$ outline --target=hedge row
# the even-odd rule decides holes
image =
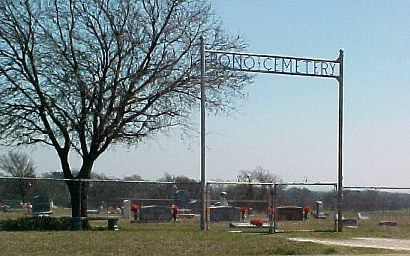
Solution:
[[[67,230],[71,230],[71,217],[58,217],[60,218],[52,217],[24,217],[17,219],[11,219],[0,221],[0,231],[28,231],[32,230],[37,231],[50,231]]]

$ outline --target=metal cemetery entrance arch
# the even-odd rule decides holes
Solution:
[[[342,162],[343,150],[342,146],[343,130],[343,50],[339,50],[339,57],[335,60],[330,60],[310,58],[304,58],[285,56],[281,56],[225,51],[206,49],[203,39],[201,39],[201,135],[201,213],[200,226],[202,230],[206,230],[206,201],[205,148],[205,80],[206,64],[210,63],[217,69],[261,73],[289,75],[305,76],[327,78],[333,78],[337,80],[339,85],[339,92],[338,103],[339,107],[338,136],[338,161],[337,202],[337,231],[342,231],[342,197],[343,183]],[[210,55],[210,59],[206,62],[206,54]]]

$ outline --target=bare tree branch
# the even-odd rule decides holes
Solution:
[[[198,106],[200,94],[200,84],[199,37],[204,36],[212,49],[241,50],[246,44],[239,38],[231,38],[224,33],[219,22],[213,14],[209,2],[197,0],[40,0],[36,1],[20,0],[3,0],[0,6],[0,142],[7,145],[43,143],[54,147],[60,159],[65,178],[89,178],[95,161],[113,143],[136,143],[172,126],[187,126],[189,113]],[[251,77],[241,72],[215,71],[208,67],[209,75],[207,79],[207,106],[210,110],[217,111],[231,108],[230,100],[242,95],[242,88],[251,81]],[[82,155],[83,163],[78,175],[72,173],[68,160],[71,152]],[[75,190],[71,182],[70,189]]]

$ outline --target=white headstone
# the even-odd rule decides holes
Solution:
[[[131,216],[131,201],[129,200],[124,200],[123,203],[123,211],[122,211],[124,219],[125,218],[130,218]]]
[[[220,205],[223,206],[229,206],[228,202],[226,198],[227,194],[226,192],[221,192],[220,197]]]

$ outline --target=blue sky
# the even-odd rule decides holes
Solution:
[[[404,1],[236,1],[215,1],[214,4],[228,31],[240,34],[246,38],[251,52],[316,57],[330,59],[336,58],[340,47],[345,50],[345,91],[344,168],[345,184],[388,185],[406,185],[409,178],[410,127],[409,102],[410,61],[409,2]],[[337,83],[332,80],[271,76],[262,75],[258,77],[244,104],[243,111],[233,117],[238,123],[230,134],[233,141],[225,150],[234,145],[244,150],[234,149],[245,169],[252,168],[252,164],[259,164],[278,174],[286,180],[301,180],[305,177],[314,181],[335,180],[337,172],[336,140],[337,136]],[[227,123],[221,121],[218,128],[222,129]],[[243,138],[247,133],[251,137]]]
[[[248,52],[330,59],[336,59],[340,48],[345,49],[345,86],[344,169],[345,185],[382,185],[407,186],[410,179],[410,32],[409,1],[322,1],[214,0],[213,5],[216,13],[221,19],[227,32],[234,35],[239,33],[249,43]],[[207,178],[234,180],[239,171],[261,166],[280,176],[285,181],[337,181],[337,106],[338,93],[336,80],[276,75],[257,75],[254,84],[247,89],[247,98],[236,102],[237,109],[231,113],[218,116],[209,115],[207,119]],[[199,137],[184,138],[179,130],[173,130],[167,135],[158,136],[153,140],[131,148],[115,147],[103,155],[96,165],[95,170],[110,175],[120,177],[137,173],[147,179],[155,179],[167,172],[199,179]],[[59,169],[57,157],[54,152],[39,147],[31,152],[39,172]],[[79,166],[79,159],[73,158],[73,167]]]

